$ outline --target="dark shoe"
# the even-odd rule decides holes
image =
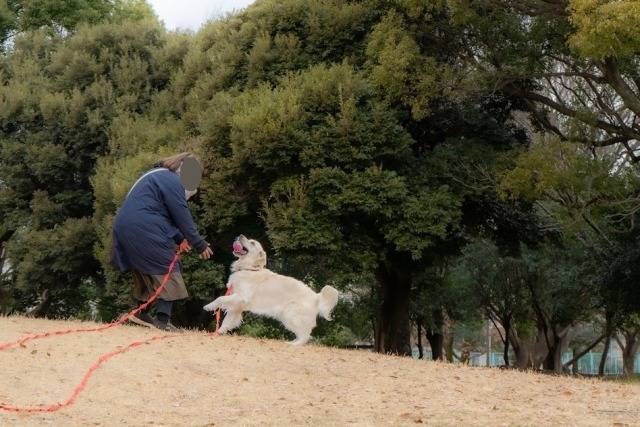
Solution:
[[[158,329],[168,332],[177,333],[183,332],[184,331],[172,325],[170,321],[165,322],[161,321],[156,318],[153,318],[153,326],[157,328]]]
[[[129,321],[138,325],[147,327],[151,328],[155,326],[154,323],[154,318],[147,313],[145,312],[139,312],[128,319]]]

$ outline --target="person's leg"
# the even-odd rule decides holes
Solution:
[[[133,271],[133,293],[134,299],[138,307],[146,302],[146,298],[148,295],[148,288],[151,280],[150,276],[144,274],[136,271]],[[134,315],[129,320],[132,322],[142,326],[150,327],[154,327],[154,320],[149,313],[150,307],[145,308],[147,309],[142,310]]]
[[[158,299],[156,305],[156,312],[154,320],[154,326],[159,329],[170,332],[180,332],[180,329],[176,328],[170,321],[171,317],[171,313],[173,302],[174,301],[170,301],[162,299]]]
[[[169,301],[162,299],[158,299],[156,305],[156,318],[161,322],[166,324],[170,321],[173,301]]]
[[[155,305],[155,320],[154,325],[160,329],[174,332],[179,330],[171,324],[171,317],[173,302],[187,298],[188,294],[184,281],[180,272],[176,271],[172,273],[163,290],[159,295]],[[153,280],[153,287],[156,291],[162,284],[166,275],[155,275],[150,276]]]

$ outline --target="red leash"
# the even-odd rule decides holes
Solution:
[[[175,255],[169,266],[168,271],[164,276],[160,286],[151,296],[149,300],[135,309],[112,322],[98,327],[70,329],[46,332],[34,334],[26,335],[15,341],[0,344],[0,351],[19,346],[23,346],[27,342],[52,336],[59,336],[83,332],[94,332],[106,330],[121,325],[132,317],[148,307],[151,303],[155,301],[160,294],[164,289],[176,264],[179,259],[180,250]]]
[[[64,402],[47,405],[39,405],[28,407],[21,407],[0,403],[0,411],[4,411],[20,413],[32,413],[55,412],[74,403],[79,395],[86,387],[93,373],[112,357],[143,345],[173,337],[184,336],[184,334],[175,334],[171,335],[162,335],[154,336],[145,340],[134,341],[125,346],[104,354],[97,358],[95,362],[88,368],[83,377]],[[181,251],[180,249],[174,257],[159,287],[151,296],[148,301],[111,323],[97,327],[69,329],[26,335],[15,341],[0,344],[0,351],[19,346],[24,347],[26,342],[53,336],[59,336],[83,332],[97,332],[119,326],[136,314],[145,309],[156,299],[164,289],[179,258]],[[217,335],[220,324],[220,310],[216,310],[216,329],[213,335]],[[227,289],[225,296],[232,294],[232,288]]]
[[[55,412],[74,403],[79,395],[86,387],[90,378],[96,370],[108,360],[117,355],[125,352],[141,345],[177,336],[175,335],[162,335],[152,337],[146,340],[132,342],[126,346],[102,355],[93,363],[85,373],[81,381],[74,389],[67,399],[62,402],[49,405],[39,405],[28,407],[23,407],[15,406],[3,403],[0,403],[0,410],[19,413],[32,413]]]
[[[219,308],[215,313],[216,324],[216,328],[213,334],[214,336],[218,336],[219,334],[221,311]],[[231,284],[227,289],[227,290],[224,296],[228,296],[232,294],[233,290],[233,286]]]

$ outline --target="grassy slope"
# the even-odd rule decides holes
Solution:
[[[549,376],[493,369],[461,367],[356,351],[339,350],[312,346],[297,348],[282,342],[231,337],[212,337],[197,333],[190,334],[144,346],[112,359],[97,372],[75,405],[54,414],[32,415],[0,414],[0,425],[236,425],[346,425],[409,425],[419,423],[439,425],[640,425],[640,385]],[[133,340],[153,336],[155,331],[131,326],[99,333],[77,335],[41,340],[22,348],[0,352],[0,402],[28,405],[61,401],[67,396],[87,368],[98,355]],[[79,326],[77,322],[65,322],[10,317],[0,319],[0,342],[11,340],[25,333]]]

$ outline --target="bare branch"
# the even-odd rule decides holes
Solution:
[[[564,72],[555,72],[539,73],[535,73],[531,75],[534,78],[544,78],[567,77],[581,77],[586,80],[590,80],[599,83],[606,83],[607,81],[604,76],[602,76],[590,73],[578,71],[568,71]]]
[[[605,338],[605,335],[601,335],[598,339],[585,349],[572,358],[571,360],[563,364],[563,367],[566,368],[572,365],[594,348],[597,345]]]
[[[619,71],[615,60],[611,58],[607,58],[602,65],[602,70],[608,81],[608,82],[623,100],[628,108],[636,114],[640,114],[640,98],[627,83],[622,76]]]
[[[555,101],[543,95],[530,91],[515,89],[514,91],[516,95],[522,96],[532,101],[538,102],[551,108],[562,114],[579,120],[586,124],[590,125],[616,135],[625,136],[629,139],[636,139],[640,140],[640,134],[629,128],[617,126],[599,119],[592,120],[586,120],[581,118],[579,112],[565,105]]]

